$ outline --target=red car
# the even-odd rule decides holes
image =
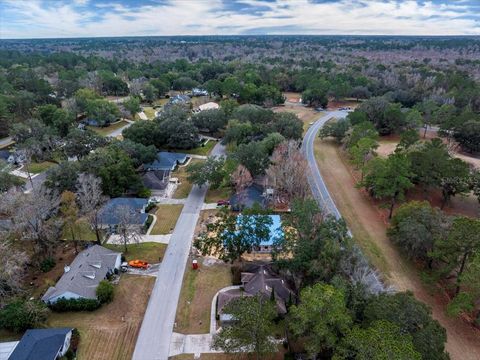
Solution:
[[[150,266],[151,265],[147,262],[139,260],[132,260],[128,263],[130,267],[145,269],[148,269]]]
[[[230,204],[231,203],[227,200],[220,200],[218,201],[217,202],[217,206],[229,206]]]

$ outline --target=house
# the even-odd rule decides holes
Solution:
[[[152,195],[155,195],[155,193],[163,193],[167,187],[169,183],[170,177],[170,170],[156,170],[152,171],[148,171],[144,172],[141,176],[142,178],[142,182],[144,186],[152,191]]]
[[[6,150],[0,150],[0,160],[2,160],[6,162],[8,162],[8,160],[10,156],[10,151]]]
[[[112,198],[99,210],[99,228],[107,229],[113,233],[118,225],[128,220],[129,225],[137,225],[141,228],[145,224],[148,218],[148,215],[145,211],[148,205],[149,201],[148,199],[140,198]]]
[[[252,184],[241,191],[236,193],[229,199],[230,201],[231,209],[234,211],[240,211],[246,208],[252,208],[256,204],[265,210],[267,207],[267,201],[264,195],[263,189],[260,185]]]
[[[197,88],[193,88],[192,91],[192,96],[208,96],[209,94],[207,90],[205,89]]]
[[[16,346],[8,359],[11,360],[55,360],[65,355],[70,346],[73,328],[52,328],[50,329],[28,329]]]
[[[178,94],[170,98],[168,104],[172,105],[181,104],[190,104],[191,102],[191,98],[187,95],[182,94]]]
[[[218,104],[214,102],[209,102],[204,104],[203,104],[198,107],[198,110],[201,111],[211,110],[218,109],[220,108],[219,104]]]
[[[144,170],[149,171],[174,171],[177,165],[186,163],[188,158],[187,154],[182,153],[178,153],[168,152],[163,151],[158,153],[156,159],[151,163],[143,165]]]
[[[287,306],[289,302],[294,302],[295,294],[284,279],[271,270],[267,265],[255,265],[251,271],[241,273],[241,288],[232,289],[219,293],[217,301],[217,313],[222,323],[225,324],[233,320],[230,314],[226,313],[224,310],[229,303],[235,299],[246,296],[259,296],[266,300],[274,298],[278,314],[283,315],[287,313]]]
[[[81,298],[88,299],[96,299],[96,289],[100,282],[110,275],[114,273],[115,269],[119,270],[121,265],[121,254],[98,245],[94,245],[79,253],[75,258],[70,266],[65,266],[64,273],[55,286],[49,288],[42,298],[45,303],[55,303],[59,298],[72,299],[77,299]]]
[[[269,226],[269,235],[267,240],[262,239],[259,246],[253,249],[253,253],[270,253],[272,252],[275,241],[284,237],[284,232],[283,232],[281,219],[279,215],[266,215],[271,219],[271,223]],[[243,216],[255,217],[259,215],[239,215],[237,218],[237,224],[239,224]]]

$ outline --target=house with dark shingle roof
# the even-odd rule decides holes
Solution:
[[[72,328],[53,328],[51,329],[31,329],[27,330],[13,351],[8,359],[11,360],[55,360],[65,355],[69,348],[72,334]]]
[[[145,210],[149,203],[148,199],[140,198],[112,198],[101,209],[98,216],[99,224],[99,228],[107,229],[111,232],[115,231],[117,225],[126,220],[130,221],[130,225],[136,225],[140,227],[144,226],[148,218],[148,215]],[[127,217],[123,212],[127,212]]]
[[[121,253],[113,251],[98,245],[94,245],[79,253],[70,266],[66,266],[64,273],[55,286],[49,288],[42,298],[45,303],[55,303],[59,298],[72,299],[84,298],[87,299],[96,299],[96,290],[100,282],[120,268],[121,264]]]
[[[259,296],[266,300],[272,299],[272,295],[275,300],[276,307],[278,314],[283,315],[287,313],[287,302],[294,301],[295,295],[293,291],[289,286],[286,281],[274,272],[266,265],[261,265],[250,272],[241,272],[241,279],[242,287],[225,291],[219,293],[217,303],[217,312],[222,322],[228,322],[232,320],[231,315],[224,312],[225,308],[232,300],[246,296]]]
[[[149,171],[171,171],[175,170],[176,166],[180,164],[184,164],[187,160],[188,157],[187,154],[161,151],[157,153],[156,159],[151,163],[143,165],[144,170]]]

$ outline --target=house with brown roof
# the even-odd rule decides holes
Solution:
[[[241,272],[241,287],[219,293],[217,303],[217,312],[221,323],[227,323],[233,320],[230,314],[225,313],[224,309],[229,303],[235,299],[246,296],[260,296],[266,300],[271,299],[274,297],[278,314],[283,315],[287,313],[287,303],[294,301],[295,295],[293,291],[284,279],[273,271],[266,265],[260,265],[251,272]]]

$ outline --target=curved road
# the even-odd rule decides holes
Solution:
[[[189,194],[171,237],[163,260],[160,266],[155,284],[149,300],[137,340],[133,356],[133,360],[168,360],[169,351],[175,319],[183,278],[196,224],[203,205],[208,186],[199,187],[195,185]],[[213,149],[211,155],[220,156],[225,153],[225,147],[218,142]]]
[[[304,137],[302,148],[307,160],[311,171],[311,175],[308,180],[314,196],[318,202],[323,211],[332,215],[339,220],[341,216],[325,184],[320,172],[315,158],[314,149],[314,142],[319,130],[322,128],[327,121],[333,118],[344,118],[349,113],[345,111],[331,111],[324,114],[309,128]]]

